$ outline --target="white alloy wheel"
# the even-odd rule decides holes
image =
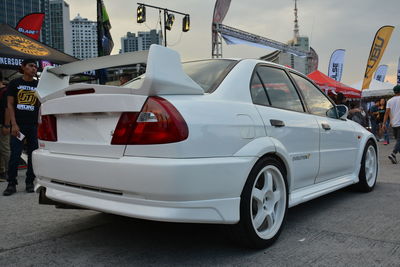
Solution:
[[[365,156],[365,167],[364,165],[365,171],[365,176],[368,186],[372,187],[375,183],[377,175],[377,155],[374,146],[370,145],[367,150]]]
[[[255,231],[262,239],[270,239],[277,233],[281,225],[285,214],[286,206],[286,188],[283,176],[282,175],[278,168],[272,165],[268,165],[259,172],[253,185],[251,196],[251,213],[252,223]]]
[[[281,232],[286,216],[288,205],[288,197],[286,175],[286,170],[283,164],[276,158],[272,156],[265,156],[257,161],[253,167],[247,179],[241,195],[240,212],[240,222],[232,227],[234,231],[231,236],[244,245],[253,248],[264,248],[272,244],[278,237]]]
[[[359,181],[356,185],[356,188],[360,191],[364,192],[368,192],[372,191],[375,186],[377,180],[378,170],[378,164],[377,151],[376,144],[371,140],[367,142],[367,143],[364,149],[362,158],[361,162],[361,166],[359,174]]]

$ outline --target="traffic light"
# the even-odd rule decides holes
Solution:
[[[139,5],[137,9],[137,23],[142,23],[146,21],[146,10],[144,5]]]
[[[189,15],[185,15],[182,22],[182,31],[185,32],[189,31],[190,27],[190,19]]]
[[[165,23],[165,27],[167,30],[171,30],[173,24],[175,19],[175,16],[172,14],[168,14],[167,17],[167,19]]]

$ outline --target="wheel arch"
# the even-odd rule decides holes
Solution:
[[[293,183],[292,178],[291,167],[291,163],[289,154],[281,142],[276,139],[269,137],[263,137],[255,139],[239,150],[234,156],[254,156],[258,158],[253,164],[249,170],[248,174],[249,175],[254,166],[263,158],[267,156],[273,157],[279,161],[285,169],[285,179],[287,180],[288,186],[287,190],[290,194],[290,188]],[[248,175],[241,189],[243,190],[245,183],[248,178]]]

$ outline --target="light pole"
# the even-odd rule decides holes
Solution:
[[[174,22],[175,18],[174,14],[179,14],[184,16],[184,17],[182,21],[182,31],[185,32],[189,31],[190,27],[190,15],[188,14],[177,11],[150,5],[142,3],[136,3],[138,4],[137,13],[137,21],[138,23],[142,23],[146,21],[146,7],[153,8],[164,12],[163,28],[164,32],[164,46],[167,46],[167,30],[171,30],[172,26]]]

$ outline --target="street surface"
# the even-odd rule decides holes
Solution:
[[[52,206],[38,205],[38,195],[24,193],[24,172],[20,171],[18,193],[8,197],[0,196],[0,266],[120,266],[177,265],[181,266],[196,265],[210,266],[216,265],[255,266],[400,266],[400,164],[392,165],[387,158],[393,143],[388,146],[380,145],[380,174],[374,192],[364,194],[345,189],[328,195],[290,209],[286,224],[278,241],[270,248],[263,250],[251,250],[238,247],[229,240],[220,226],[214,225],[164,223],[139,220],[84,210],[66,210],[56,209]],[[0,183],[1,193],[5,188],[7,183]]]

